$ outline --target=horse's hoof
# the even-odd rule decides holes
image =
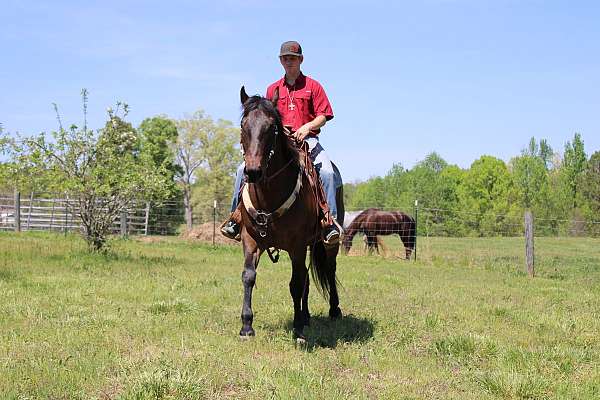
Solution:
[[[338,319],[342,317],[342,313],[340,308],[338,307],[337,307],[329,310],[329,317],[333,320]]]
[[[307,346],[307,340],[305,335],[300,331],[296,329],[293,330],[295,340],[296,342],[295,343],[297,348],[305,349]]]
[[[294,338],[297,340],[302,340],[306,341],[306,337],[301,330],[294,328],[293,331]]]
[[[245,340],[255,336],[255,332],[252,328],[248,329],[246,329],[242,328],[239,334],[240,338],[240,339]]]

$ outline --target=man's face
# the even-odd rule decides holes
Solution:
[[[285,56],[280,56],[280,61],[286,72],[288,74],[294,75],[298,73],[300,69],[300,65],[303,60],[303,56],[283,55]]]

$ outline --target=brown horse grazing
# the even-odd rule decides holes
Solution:
[[[276,107],[278,96],[277,90],[272,101],[259,96],[248,97],[243,86],[240,93],[243,110],[241,125],[241,143],[245,156],[245,173],[247,182],[242,196],[241,219],[242,223],[241,234],[244,257],[242,278],[244,289],[240,336],[245,337],[256,335],[253,328],[252,293],[257,274],[257,268],[262,253],[266,250],[272,258],[269,248],[281,249],[288,252],[292,263],[292,274],[289,286],[294,308],[293,331],[296,338],[301,341],[305,339],[303,332],[304,326],[309,324],[310,315],[308,307],[309,281],[306,264],[307,246],[311,249],[311,266],[313,278],[329,301],[329,316],[334,319],[341,316],[336,281],[336,257],[340,246],[325,246],[321,237],[321,226],[318,206],[306,174],[304,162],[295,143],[284,132],[280,115]]]
[[[343,244],[346,253],[351,249],[353,237],[358,233],[365,234],[367,241],[367,245],[370,250],[374,249],[378,250],[377,235],[383,235],[398,234],[404,245],[406,254],[408,260],[415,246],[416,230],[416,225],[414,220],[411,216],[399,211],[386,212],[375,208],[371,208],[364,211],[356,217],[348,227],[344,235]]]

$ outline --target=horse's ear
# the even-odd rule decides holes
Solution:
[[[240,92],[240,98],[242,105],[247,101],[249,97],[246,92],[244,86],[242,86]]]
[[[272,104],[276,107],[277,107],[277,105],[279,97],[279,87],[276,87],[274,90],[273,96],[271,100]]]

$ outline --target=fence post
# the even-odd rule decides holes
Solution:
[[[69,198],[68,194],[65,193],[64,210],[65,215],[64,226],[64,234],[66,237],[68,230],[68,222]]]
[[[52,208],[51,212],[50,225],[49,230],[51,233],[53,226],[53,221],[54,217],[55,205],[56,200],[54,197],[52,200]]]
[[[417,261],[417,247],[418,227],[418,199],[415,199],[414,207],[415,211],[414,210],[415,218],[415,229],[414,248],[414,261]]]
[[[127,236],[127,212],[122,210],[120,222],[120,228],[122,238]]]
[[[30,195],[30,199],[28,212],[27,225],[27,230],[30,230],[31,215],[32,211],[32,207],[34,196],[34,192],[32,191]]]
[[[21,232],[21,216],[20,209],[21,205],[20,198],[20,193],[16,188],[15,190],[14,206],[15,208],[14,215],[15,227],[15,231],[17,232]]]
[[[526,258],[526,264],[527,272],[530,277],[534,277],[534,233],[533,216],[530,210],[526,210],[525,213],[525,236]]]
[[[144,235],[148,235],[149,216],[150,210],[150,202],[146,202],[145,216],[145,220]]]
[[[213,248],[215,245],[216,227],[216,216],[217,200],[215,199],[213,203],[213,236],[212,240],[213,244]]]

